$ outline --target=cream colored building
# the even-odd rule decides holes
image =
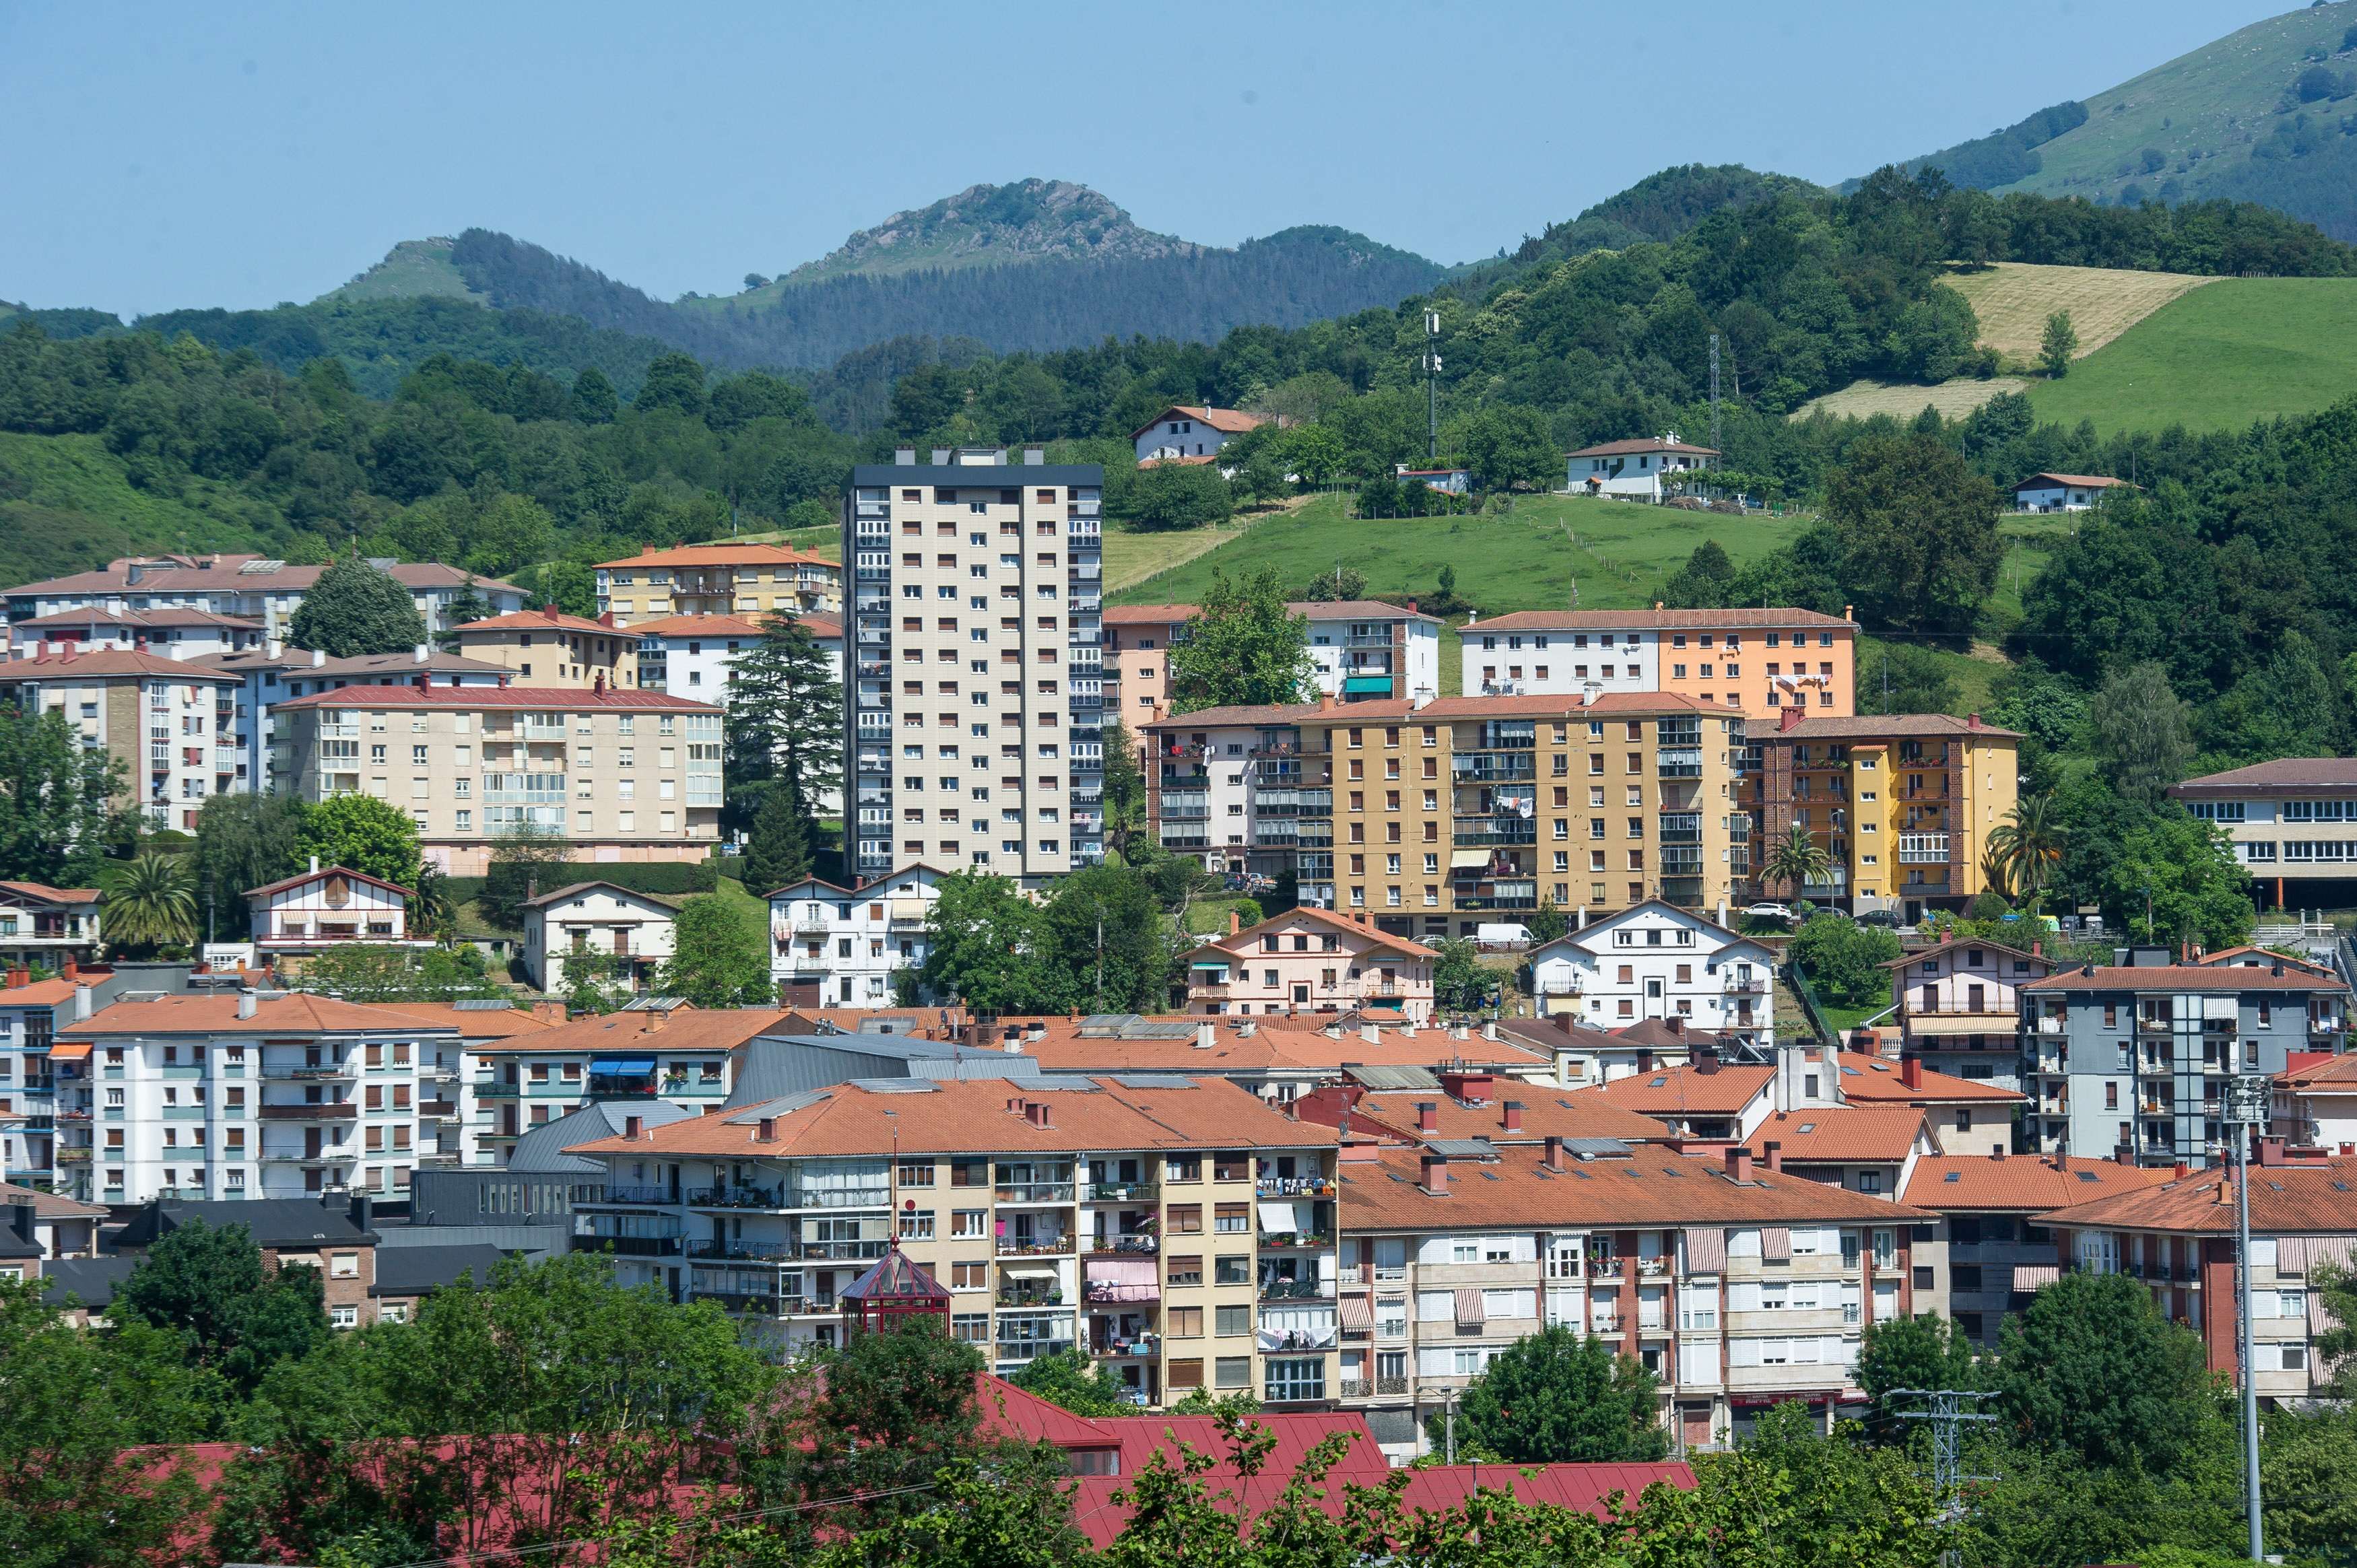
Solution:
[[[46,644],[42,652],[9,660],[0,669],[0,693],[24,713],[58,713],[89,746],[101,746],[124,768],[126,788],[122,801],[140,813],[149,827],[193,832],[205,798],[245,789],[236,742],[236,700],[242,681],[200,664],[132,650],[107,650],[81,655],[70,644],[54,651]]]
[[[845,716],[853,874],[869,880],[921,861],[948,870],[970,866],[1037,885],[1102,857],[1101,467],[1046,465],[1036,448],[1013,464],[1003,449],[934,450],[927,466],[903,447],[893,464],[856,467],[845,509],[845,549],[856,586]]]
[[[571,984],[573,960],[610,959],[620,972],[605,977],[634,992],[651,984],[660,966],[673,956],[676,906],[671,901],[602,881],[587,881],[551,890],[527,900],[524,906],[525,961],[533,983],[544,991],[563,991]]]
[[[500,834],[528,827],[565,835],[582,864],[703,860],[716,843],[722,793],[720,708],[639,690],[574,691],[514,687],[366,686],[318,693],[278,705],[278,741],[285,755],[272,773],[313,802],[343,793],[368,793],[409,811],[417,822],[425,860],[450,875],[482,875]]]
[[[468,622],[457,628],[455,635],[459,654],[511,671],[517,683],[539,687],[595,688],[638,685],[639,639],[620,629],[610,618],[594,620],[565,614],[552,606]]]
[[[843,606],[843,567],[817,554],[777,544],[722,541],[662,549],[646,545],[639,555],[599,564],[595,569],[600,611],[622,625],[671,616],[740,615],[776,611],[840,615]]]

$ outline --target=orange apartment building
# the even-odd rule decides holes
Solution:
[[[1677,694],[1759,719],[1798,706],[1814,716],[1847,717],[1857,710],[1856,623],[1846,612],[1838,618],[1793,607],[1671,610],[1658,606],[1649,610],[1539,610],[1469,621],[1460,629],[1461,689],[1467,695],[1648,692]]]

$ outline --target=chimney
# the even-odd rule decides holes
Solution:
[[[1900,1074],[1902,1085],[1910,1091],[1920,1091],[1923,1086],[1923,1066],[1920,1057],[1909,1057],[1902,1059],[1900,1066]]]
[[[1430,1196],[1448,1196],[1448,1157],[1442,1155],[1427,1152],[1423,1155],[1421,1163],[1421,1189]]]
[[[2116,1145],[2115,1152],[2115,1162],[2120,1165],[2133,1167],[2136,1164],[2136,1157],[2132,1144],[2125,1141]]]
[[[1481,1026],[1481,1036],[1485,1041],[1495,1042],[1499,1040],[1498,1022],[1494,1017],[1484,1020]]]
[[[265,657],[274,661],[283,658],[285,645],[282,639],[273,638],[266,640],[264,644]]]
[[[429,645],[421,643],[413,645],[412,655],[414,663],[423,664],[426,662],[429,657]]]
[[[314,854],[309,857],[309,873],[315,875],[318,874],[321,868],[318,855]]]
[[[2032,940],[2031,956],[2035,959],[2042,958],[2042,939]]]
[[[910,446],[895,447],[894,457],[894,465],[901,467],[913,467],[916,462],[916,449]]]
[[[1523,1102],[1515,1101],[1506,1101],[1501,1105],[1501,1129],[1507,1133],[1518,1133],[1522,1132],[1523,1106]]]
[[[931,448],[931,465],[935,467],[945,467],[951,465],[952,450],[947,448]]]
[[[365,1231],[371,1229],[372,1224],[372,1198],[366,1191],[352,1194],[350,1200],[349,1217],[352,1224],[360,1230]]]
[[[1230,911],[1230,935],[1240,934],[1242,929],[1240,912],[1232,908]]]
[[[1406,608],[1410,615],[1415,615],[1419,613],[1417,600],[1412,596],[1406,599]]]
[[[1319,712],[1331,712],[1336,705],[1333,694],[1329,692],[1321,691],[1318,704]]]
[[[323,650],[312,650],[310,653],[310,662],[314,668],[323,666],[327,660],[327,655]]]
[[[1844,607],[1843,616],[1844,620],[1848,621],[1855,619],[1854,611],[1854,606],[1846,604]]]
[[[1799,726],[1806,718],[1806,709],[1800,707],[1785,707],[1779,710],[1779,733],[1789,732]]]
[[[1968,730],[1977,731],[1983,727],[1981,717],[1977,712],[1973,712],[1968,714],[1966,722]]]
[[[76,987],[73,999],[73,1008],[74,1017],[77,1022],[87,1021],[92,1015],[92,1000],[91,988],[85,984]]]
[[[1578,1026],[1576,1012],[1568,1009],[1555,1015],[1555,1020],[1562,1032],[1567,1036],[1575,1035]]]
[[[250,990],[241,990],[237,998],[236,1015],[239,1019],[252,1019],[257,1015],[258,1000],[256,993]]]
[[[1364,1022],[1360,1028],[1360,1036],[1364,1043],[1378,1046],[1382,1045],[1382,1034],[1380,1026],[1372,1022]]]
[[[1716,1046],[1697,1042],[1690,1047],[1690,1065],[1696,1073],[1706,1075],[1716,1073],[1721,1066]]]
[[[1770,1172],[1779,1173],[1782,1171],[1782,1152],[1781,1141],[1770,1140],[1762,1144],[1762,1154],[1766,1166]]]
[[[1649,1074],[1653,1071],[1653,1054],[1650,1048],[1640,1048],[1636,1054],[1636,1064],[1638,1074]]]
[[[2276,1168],[2286,1165],[2286,1141],[2279,1137],[2270,1137],[2258,1140],[2259,1165],[2264,1168]]]
[[[31,1244],[35,1241],[36,1206],[28,1201],[12,1201],[9,1206],[10,1214],[8,1230],[15,1234],[21,1243]]]
[[[1212,1049],[1216,1044],[1216,1026],[1213,1022],[1207,1020],[1198,1023],[1195,1039],[1195,1049]]]
[[[757,1124],[755,1142],[764,1144],[775,1142],[775,1133],[776,1126],[774,1118],[759,1118]]]
[[[1437,1132],[1437,1101],[1419,1101],[1416,1105],[1418,1132],[1426,1133]]]
[[[623,1134],[627,1140],[637,1141],[641,1137],[644,1126],[644,1118],[635,1115],[624,1117]]]
[[[643,1027],[646,1032],[661,1032],[667,1025],[667,1013],[662,1008],[652,1008],[648,1011]]]
[[[63,960],[61,978],[70,981],[77,980],[80,972],[78,962],[74,958],[68,956]],[[29,972],[24,972],[29,981]]]
[[[1028,446],[1022,449],[1023,462],[1025,466],[1043,466],[1045,457],[1044,447]]]
[[[2181,1182],[2190,1175],[2190,1165],[2186,1162],[2180,1159],[2173,1165],[2172,1180]]]
[[[1739,1185],[1748,1185],[1753,1180],[1753,1159],[1750,1150],[1741,1146],[1731,1146],[1725,1152],[1726,1174],[1730,1180]]]
[[[1544,1167],[1551,1171],[1561,1172],[1566,1168],[1564,1159],[1564,1140],[1558,1135],[1550,1134],[1544,1139]]]
[[[1044,1130],[1050,1127],[1050,1107],[1046,1101],[1032,1101],[1026,1103],[1026,1120],[1030,1126]]]
[[[28,983],[28,970],[12,967],[6,972],[6,989],[21,988]]]

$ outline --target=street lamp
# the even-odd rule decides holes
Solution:
[[[2254,1563],[2264,1561],[2249,1255],[2251,1248],[2248,1190],[2249,1144],[2252,1136],[2266,1123],[2272,1084],[2265,1074],[2236,1075],[2224,1086],[2223,1109],[2235,1153],[2237,1201],[2236,1246],[2238,1351],[2242,1384],[2248,1555]]]

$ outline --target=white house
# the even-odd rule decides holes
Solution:
[[[1649,899],[1541,946],[1530,957],[1534,988],[1541,1014],[1569,1013],[1593,1029],[1617,1029],[1648,1019],[1675,1022],[1682,1031],[1700,1031],[1762,1048],[1773,1046],[1772,956],[1767,948],[1694,912],[1658,899]],[[1633,1069],[1618,1062],[1598,1061],[1587,1081]]]
[[[750,616],[716,613],[671,616],[635,624],[629,628],[639,637],[636,680],[640,687],[726,705],[735,657],[758,643],[764,633],[759,620]],[[839,685],[844,678],[844,633],[840,619],[813,612],[796,616],[827,660],[831,675]],[[841,795],[828,791],[813,803],[820,815],[833,815],[841,810]]]
[[[246,891],[251,932],[257,953],[266,959],[307,956],[344,945],[396,945],[421,949],[434,946],[432,938],[413,938],[407,933],[405,902],[414,891],[340,865],[321,866],[315,855],[307,872]]]
[[[584,881],[539,895],[524,903],[524,960],[533,984],[544,992],[566,990],[572,977],[566,972],[575,955],[620,960],[623,972],[613,976],[633,990],[644,989],[674,950],[675,906],[668,900],[601,881]]]
[[[927,954],[925,919],[937,898],[940,872],[920,863],[851,890],[812,877],[770,893],[773,977],[790,1004],[867,1008],[893,1004],[891,977],[895,971],[921,965]]]
[[[2107,477],[2040,472],[2018,481],[2014,488],[2014,503],[2017,510],[2037,512],[2070,511],[2092,509],[2109,490],[2136,489],[2128,482]]]
[[[1132,434],[1137,460],[1208,459],[1217,455],[1231,437],[1270,422],[1273,416],[1215,407],[1171,405]]]
[[[41,644],[77,643],[85,652],[104,649],[144,650],[170,658],[188,658],[235,650],[259,644],[264,631],[260,623],[192,607],[168,606],[136,611],[115,600],[16,621],[8,627],[12,649],[26,657]]]
[[[1663,478],[1667,475],[1715,467],[1721,455],[1717,449],[1684,443],[1672,431],[1658,437],[1612,441],[1578,449],[1568,454],[1567,488],[1571,492],[1658,502],[1663,499]]]
[[[89,961],[100,939],[103,893],[96,889],[61,888],[27,881],[0,881],[0,962],[13,968],[39,966],[55,970],[73,961]]]
[[[2339,1155],[2357,1154],[2357,1054],[2292,1053],[2287,1069],[2275,1076],[2272,1130],[2297,1145]]]

